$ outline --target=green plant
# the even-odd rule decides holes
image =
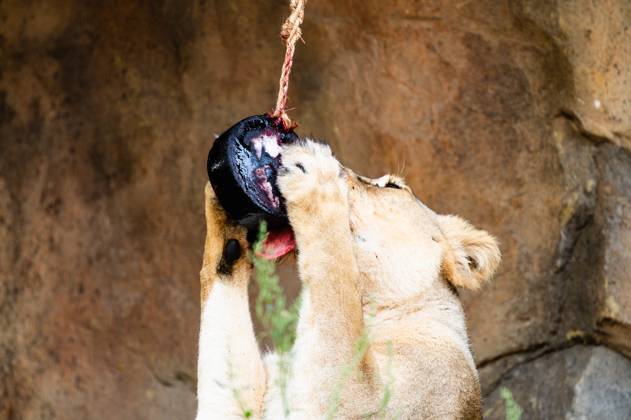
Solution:
[[[259,290],[255,306],[256,315],[262,325],[263,329],[260,336],[270,338],[275,349],[279,353],[287,353],[291,348],[295,339],[295,331],[298,318],[298,300],[293,305],[288,306],[286,297],[276,274],[275,265],[273,261],[258,257],[262,250],[267,233],[267,224],[263,221],[260,225],[257,241],[254,245],[251,257],[254,267],[254,271]]]
[[[241,394],[241,389],[235,386],[235,382],[234,371],[232,363],[230,358],[228,356],[227,360],[228,368],[228,379],[230,386],[230,390],[234,399],[237,403],[240,411],[241,411],[241,415],[244,419],[248,419],[252,417],[253,413],[251,409],[247,407],[243,398]]]
[[[279,357],[278,366],[278,385],[280,389],[284,412],[287,417],[290,412],[289,402],[287,396],[287,387],[291,374],[291,349],[295,340],[295,334],[298,317],[299,300],[295,301],[293,305],[288,306],[287,300],[276,273],[275,262],[258,257],[262,250],[267,234],[267,225],[264,221],[260,223],[258,237],[251,254],[251,259],[253,263],[255,276],[259,289],[259,293],[256,300],[255,308],[256,315],[263,327],[260,337],[269,337]]]
[[[520,420],[522,416],[523,412],[521,407],[514,399],[512,393],[509,389],[505,387],[500,387],[500,396],[504,401],[506,413],[506,420]]]

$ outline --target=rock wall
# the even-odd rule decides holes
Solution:
[[[631,401],[630,351],[631,347],[631,3],[624,0],[593,2],[587,0],[361,1],[310,1],[290,87],[291,116],[300,123],[299,133],[327,140],[345,164],[370,177],[389,171],[402,172],[420,198],[437,211],[461,215],[500,237],[504,259],[499,275],[481,294],[463,294],[485,397],[487,418],[504,418],[500,387],[508,387],[529,418],[626,418]],[[0,419],[191,418],[194,411],[196,339],[199,319],[198,278],[204,234],[202,204],[206,154],[214,135],[242,117],[272,109],[283,51],[277,32],[288,11],[284,0],[93,2],[73,0],[6,0],[0,3]]]

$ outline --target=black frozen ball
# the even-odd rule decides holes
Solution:
[[[281,121],[266,115],[257,115],[243,119],[216,138],[208,156],[207,167],[209,180],[220,203],[230,218],[253,229],[261,219],[266,219],[272,226],[286,224],[286,211],[282,197],[276,183],[276,175],[281,163],[281,145],[297,142],[299,139],[292,129],[285,129]]]

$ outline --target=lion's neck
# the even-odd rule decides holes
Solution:
[[[369,335],[372,341],[385,343],[391,340],[399,341],[403,339],[412,343],[416,341],[426,341],[427,339],[447,341],[462,349],[463,353],[470,355],[470,352],[463,309],[457,296],[446,287],[430,288],[416,295],[397,300],[395,299],[367,302],[364,306],[364,312],[369,328]],[[474,360],[469,356],[471,365]]]

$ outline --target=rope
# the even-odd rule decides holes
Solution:
[[[286,130],[291,127],[292,123],[286,112],[286,107],[288,96],[288,92],[289,78],[292,66],[296,43],[301,37],[301,31],[300,27],[304,18],[304,10],[307,0],[290,0],[290,5],[291,13],[282,26],[280,37],[286,42],[286,51],[280,79],[278,96],[275,108],[272,114],[273,118],[280,118]]]

